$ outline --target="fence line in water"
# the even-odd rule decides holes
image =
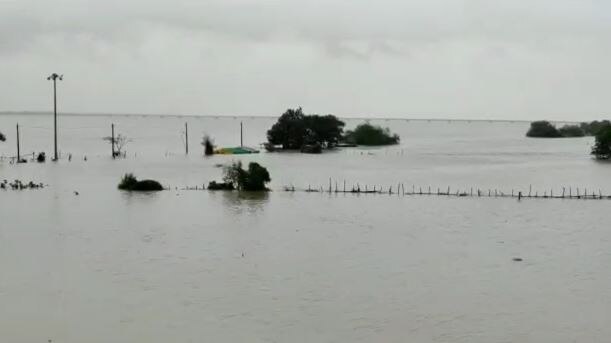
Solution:
[[[291,192],[295,192],[339,194],[381,194],[403,196],[442,196],[465,197],[509,198],[516,198],[519,200],[523,198],[550,199],[569,199],[592,200],[601,200],[606,199],[611,200],[611,195],[603,195],[601,190],[589,192],[586,188],[582,189],[569,187],[562,187],[562,192],[554,194],[553,189],[545,191],[541,194],[537,191],[533,191],[530,185],[528,193],[513,189],[507,193],[498,189],[489,189],[471,188],[467,190],[456,189],[452,190],[451,187],[433,189],[432,187],[423,188],[419,186],[412,185],[411,189],[407,190],[402,182],[394,186],[383,187],[374,185],[373,187],[366,185],[363,187],[358,183],[347,189],[345,180],[340,188],[336,181],[334,188],[331,179],[328,186],[313,187],[309,184],[307,188],[296,188],[293,186],[285,186],[282,191]]]

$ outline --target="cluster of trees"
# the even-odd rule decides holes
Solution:
[[[536,121],[531,123],[530,128],[526,135],[527,137],[544,138],[550,138],[573,137],[581,137],[585,136],[585,132],[580,126],[574,125],[566,125],[558,129],[554,125],[547,121]]]
[[[602,160],[606,160],[611,159],[611,123],[609,123],[605,126],[602,126],[598,128],[595,134],[595,145],[593,146],[591,154],[595,156],[598,159]]]
[[[532,122],[529,130],[526,135],[529,137],[548,138],[573,137],[596,136],[600,131],[607,127],[611,126],[611,122],[607,120],[602,120],[604,121],[583,122],[578,125],[565,125],[557,129],[554,125],[547,121],[538,121]]]
[[[283,149],[294,150],[302,149],[306,145],[319,145],[322,147],[331,147],[337,144],[341,140],[345,123],[332,115],[305,115],[301,107],[300,108],[287,110],[278,120],[267,133],[268,142],[272,145],[281,145]]]
[[[213,181],[209,184],[208,189],[213,190],[231,190],[236,189],[242,191],[267,191],[266,183],[271,182],[270,174],[266,168],[255,162],[249,162],[248,169],[244,169],[241,162],[235,162],[224,168],[224,175],[223,179],[224,183],[217,183]]]
[[[371,146],[389,145],[398,144],[401,138],[396,134],[392,134],[389,129],[378,126],[371,125],[371,124],[367,122],[357,126],[354,130],[350,130],[346,132],[344,139],[345,142],[353,144]]]
[[[574,137],[595,136],[595,143],[592,149],[591,153],[596,159],[605,160],[611,159],[611,122],[607,120],[595,121],[588,123],[584,122],[579,125],[566,125],[558,129],[554,125],[547,121],[536,121],[531,123],[531,127],[527,133],[527,137],[541,137],[546,138],[569,137]]]
[[[602,130],[606,128],[611,127],[611,121],[607,120],[604,120],[600,121],[593,121],[589,123],[585,122],[584,122],[580,124],[580,128],[584,131],[585,135],[594,136],[595,136]]]
[[[355,130],[344,132],[345,123],[332,115],[304,115],[302,108],[287,110],[278,120],[267,133],[268,143],[268,148],[279,145],[285,150],[300,150],[304,152],[319,152],[326,148],[331,148],[341,143],[347,143],[361,145],[380,145],[397,144],[399,140],[399,135],[391,134],[388,128],[383,128],[366,123],[359,125]]]

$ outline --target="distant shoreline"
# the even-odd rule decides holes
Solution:
[[[267,119],[276,119],[280,115],[232,115],[176,114],[160,114],[144,113],[140,114],[134,113],[82,113],[58,112],[58,115],[65,116],[85,117],[89,116],[96,117],[165,117],[188,118],[230,118]],[[371,120],[394,121],[408,121],[431,122],[484,122],[507,123],[530,123],[531,120],[492,119],[461,119],[439,118],[420,118],[378,117],[356,116],[338,116],[338,118],[346,120]],[[0,116],[5,115],[52,115],[54,112],[46,111],[0,111]],[[559,123],[580,123],[580,121],[549,120],[550,122]]]

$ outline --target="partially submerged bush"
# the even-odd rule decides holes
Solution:
[[[585,133],[583,129],[579,126],[575,125],[565,125],[559,129],[559,133],[560,133],[562,137],[584,137]]]
[[[231,191],[235,189],[233,183],[221,182],[211,181],[208,185],[208,190],[227,190]]]
[[[611,126],[607,126],[600,129],[595,137],[595,144],[592,150],[591,154],[595,156],[598,159],[602,160],[606,160],[611,158]]]
[[[236,162],[229,166],[225,167],[225,172],[224,179],[225,183],[232,184],[236,189],[246,191],[263,191],[268,190],[265,185],[267,183],[271,181],[270,175],[266,168],[255,162],[249,163],[248,170],[243,170],[241,162]]]
[[[607,127],[611,126],[611,122],[608,120],[604,120],[600,121],[593,121],[589,123],[585,122],[580,123],[580,128],[584,131],[586,135],[592,136],[596,136],[601,130],[606,128]]]
[[[562,136],[558,129],[548,121],[536,121],[532,122],[529,130],[526,135],[527,137],[542,138],[557,138]]]
[[[138,181],[136,177],[131,173],[129,173],[124,175],[120,182],[118,186],[119,189],[129,191],[159,191],[163,190],[163,186],[158,182],[154,180],[147,179],[147,180]]]
[[[0,142],[2,142],[6,141],[6,137],[1,131],[0,133]]]
[[[344,140],[348,143],[360,145],[370,146],[389,145],[398,144],[401,138],[396,134],[392,134],[388,128],[383,128],[379,126],[375,126],[367,122],[358,125],[353,131],[347,131]]]
[[[214,153],[214,145],[213,141],[211,137],[207,135],[204,135],[203,138],[202,143],[201,143],[204,147],[204,154],[207,156],[213,155]]]

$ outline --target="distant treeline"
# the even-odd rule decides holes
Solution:
[[[555,126],[548,121],[538,121],[532,122],[530,128],[526,134],[528,137],[543,138],[569,138],[574,137],[595,136],[603,129],[611,126],[611,122],[607,120],[601,121],[593,121],[589,123],[583,122],[578,125],[565,125],[559,128]]]
[[[526,135],[529,137],[550,138],[573,137],[595,136],[595,144],[592,148],[591,154],[595,156],[596,159],[603,160],[611,159],[611,122],[608,120],[601,121],[583,122],[578,125],[565,125],[558,129],[554,125],[547,121],[538,121],[532,122],[529,130]]]
[[[399,136],[391,133],[389,129],[373,125],[367,122],[359,125],[354,129],[344,133],[345,123],[333,115],[304,114],[302,108],[288,109],[267,132],[267,150],[273,150],[277,148],[285,150],[297,150],[310,153],[319,153],[324,149],[332,148],[341,145],[386,145],[399,143]]]

